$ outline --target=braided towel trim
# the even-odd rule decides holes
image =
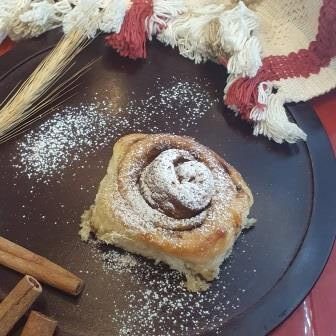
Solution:
[[[318,32],[315,40],[310,43],[307,49],[302,49],[297,52],[293,52],[286,56],[271,56],[264,58],[262,66],[254,77],[250,78],[245,77],[237,78],[231,77],[225,92],[225,103],[235,109],[243,118],[254,122],[254,135],[262,134],[275,141],[280,143],[284,141],[293,142],[306,139],[306,134],[294,124],[288,120],[284,107],[284,103],[306,100],[332,89],[335,79],[318,86],[313,89],[309,89],[309,84],[316,83],[317,75],[323,70],[323,75],[328,77],[328,73],[332,72],[333,66],[333,59],[336,55],[336,3],[332,0],[324,0],[320,11]],[[308,92],[303,93],[304,87]]]

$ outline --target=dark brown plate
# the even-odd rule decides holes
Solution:
[[[323,268],[335,237],[335,198],[336,182],[333,176],[336,167],[326,135],[308,104],[303,104],[290,107],[292,115],[309,136],[308,142],[291,145],[279,145],[252,135],[250,126],[237,118],[221,104],[226,75],[224,68],[213,64],[195,65],[172,50],[154,42],[149,49],[149,58],[145,61],[132,61],[124,59],[104,47],[103,39],[99,37],[79,56],[76,67],[81,67],[94,58],[104,55],[80,81],[79,94],[60,107],[60,115],[67,116],[66,106],[80,106],[80,102],[111,100],[115,106],[99,116],[106,120],[111,118],[103,145],[99,142],[94,152],[90,143],[80,143],[80,147],[64,145],[67,156],[67,165],[47,178],[42,174],[28,176],[33,168],[22,166],[19,149],[27,142],[26,133],[0,147],[0,234],[66,267],[86,279],[86,288],[80,298],[73,298],[47,287],[34,308],[59,320],[59,335],[103,336],[116,335],[260,335],[265,334],[285,319],[310,290]],[[243,234],[239,239],[229,260],[224,263],[220,277],[206,294],[189,296],[182,289],[162,285],[165,281],[178,284],[178,276],[163,266],[138,258],[137,265],[125,271],[108,270],[97,249],[80,241],[78,234],[80,216],[92,203],[110,157],[113,144],[117,138],[112,110],[124,113],[135,108],[149,109],[153,98],[158,113],[147,119],[129,114],[129,127],[120,127],[120,135],[136,130],[145,132],[166,131],[190,135],[219,153],[239,170],[246,179],[255,195],[255,204],[251,214],[258,219],[256,227]],[[2,100],[16,84],[30,73],[58,38],[53,32],[34,41],[23,42],[11,53],[0,61],[0,95]],[[201,101],[190,99],[183,104],[178,96],[172,106],[165,106],[166,114],[160,111],[158,97],[164,87],[170,95],[177,92],[169,90],[175,84],[195,88],[192,95],[203,95]],[[0,295],[4,296],[18,281],[19,275],[1,267],[0,272]],[[188,127],[181,123],[180,116],[200,107],[207,112]],[[34,126],[34,130],[29,134],[33,138],[42,132],[39,127],[56,117],[52,113]],[[92,138],[97,138],[95,124],[88,124],[88,128],[92,127]],[[114,250],[102,248],[103,252]],[[14,166],[19,162],[21,167]]]

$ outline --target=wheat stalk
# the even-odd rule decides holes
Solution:
[[[33,113],[29,115],[29,120],[26,120],[4,134],[0,139],[0,144],[5,142],[18,135],[26,131],[26,129],[37,121],[42,118],[47,114],[55,110],[65,102],[69,100],[78,93],[71,93],[80,85],[78,84],[74,85],[77,80],[87,72],[91,69],[92,65],[102,58],[99,57],[83,67],[69,78],[65,81],[60,83],[56,88],[49,92],[40,103],[35,105]],[[58,101],[56,105],[53,105],[47,109],[43,109],[56,101]],[[65,97],[64,99],[61,98]],[[61,101],[58,100],[62,99]]]
[[[31,118],[40,112],[48,105],[61,98],[68,93],[67,90],[80,75],[87,70],[90,65],[85,67],[53,90],[49,92],[53,84],[63,77],[67,70],[71,68],[72,61],[87,44],[87,40],[86,35],[78,30],[75,30],[64,36],[53,50],[39,65],[26,81],[22,84],[14,95],[7,99],[0,111],[0,143],[7,141],[35,120],[41,117],[41,114],[33,119]]]

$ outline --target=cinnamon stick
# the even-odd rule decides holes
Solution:
[[[0,304],[0,336],[6,336],[13,327],[18,320],[23,316],[38,297],[42,293],[42,288],[38,281],[31,276],[26,275],[15,287],[8,295]]]
[[[52,336],[54,333],[57,326],[57,321],[54,320],[38,312],[34,311],[33,310],[30,314],[28,319],[21,334],[21,336]]]
[[[28,274],[34,277],[38,280],[49,285],[72,295],[77,295],[82,291],[84,284],[82,280],[67,270],[43,257],[36,254],[0,236],[0,265],[10,268],[22,274]]]

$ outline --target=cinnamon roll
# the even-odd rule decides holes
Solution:
[[[140,255],[167,263],[170,267],[185,274],[187,288],[192,291],[204,290],[208,287],[208,283],[217,277],[221,263],[230,253],[236,239],[243,229],[249,225],[248,213],[253,203],[253,195],[240,174],[217,154],[189,137],[164,134],[132,134],[121,138],[115,145],[106,175],[100,185],[94,204],[83,214],[80,234],[85,241],[91,232],[100,240]]]

